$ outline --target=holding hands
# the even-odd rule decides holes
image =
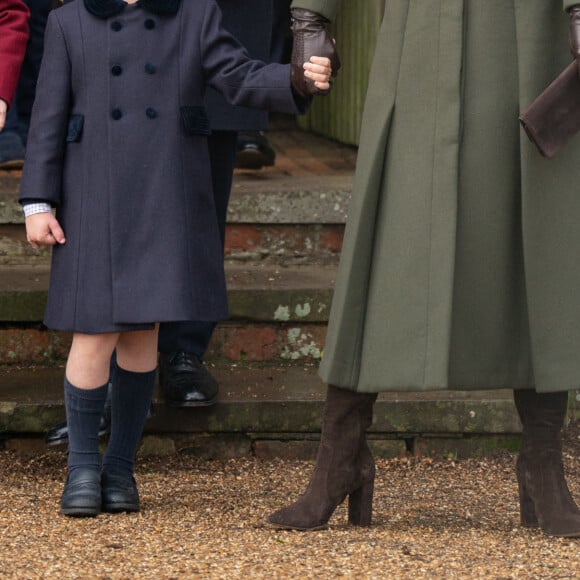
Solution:
[[[292,78],[292,85],[297,93],[303,96],[310,94],[325,94],[331,89],[330,78],[332,74],[331,62],[329,58],[316,56],[311,56],[310,61],[303,64],[302,74],[297,78],[293,71]],[[312,91],[309,87],[313,87]]]
[[[292,21],[293,43],[291,60],[292,72],[292,85],[295,91],[303,97],[311,95],[326,95],[331,88],[330,77],[336,75],[341,66],[334,42],[327,29],[329,22],[326,18],[314,12],[299,8],[291,9]]]

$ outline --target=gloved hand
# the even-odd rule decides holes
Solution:
[[[570,21],[569,26],[569,32],[570,50],[578,65],[579,75],[580,73],[580,3],[571,7],[569,10]]]
[[[294,90],[303,97],[311,95],[326,95],[330,90],[322,91],[315,86],[313,81],[304,76],[303,64],[309,61],[311,56],[327,57],[331,60],[332,76],[336,76],[341,64],[334,43],[328,32],[327,27],[329,20],[315,12],[299,8],[291,8],[292,19],[293,45],[291,59],[291,79]]]

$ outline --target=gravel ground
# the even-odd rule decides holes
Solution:
[[[514,473],[514,456],[506,453],[491,458],[441,462],[424,459],[378,461],[374,524],[370,529],[346,527],[346,508],[340,505],[327,530],[307,533],[273,530],[263,525],[263,517],[302,491],[313,468],[309,463],[246,459],[208,461],[182,455],[139,463],[137,476],[142,496],[142,512],[138,514],[101,515],[93,519],[69,519],[57,513],[64,475],[65,455],[61,450],[27,459],[9,452],[0,452],[0,578],[169,578],[388,578],[580,579],[580,539],[551,539],[539,532],[518,527],[517,490]],[[566,433],[565,464],[574,496],[580,501],[580,426],[577,422]]]

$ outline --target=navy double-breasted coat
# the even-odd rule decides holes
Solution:
[[[39,78],[19,198],[42,200],[57,206],[57,216],[66,234],[66,244],[54,248],[45,323],[51,328],[91,333],[137,329],[154,322],[181,320],[221,320],[227,316],[222,250],[213,199],[207,145],[209,125],[203,104],[206,86],[215,87],[233,104],[292,113],[300,108],[291,91],[289,66],[251,60],[243,48],[221,25],[221,14],[214,0],[143,0],[130,6],[120,0],[85,0],[68,4],[50,14],[46,35],[45,54]]]

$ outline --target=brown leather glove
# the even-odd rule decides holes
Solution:
[[[317,88],[312,80],[305,78],[303,64],[309,61],[311,56],[327,57],[331,60],[332,76],[336,76],[341,64],[334,43],[327,29],[329,20],[315,12],[299,8],[291,8],[292,19],[293,45],[291,59],[291,80],[294,90],[300,95],[304,97],[311,95],[322,95],[329,94],[329,90],[323,91]]]
[[[570,21],[569,26],[569,32],[570,50],[578,65],[579,75],[580,73],[580,3],[571,7],[569,10]]]

